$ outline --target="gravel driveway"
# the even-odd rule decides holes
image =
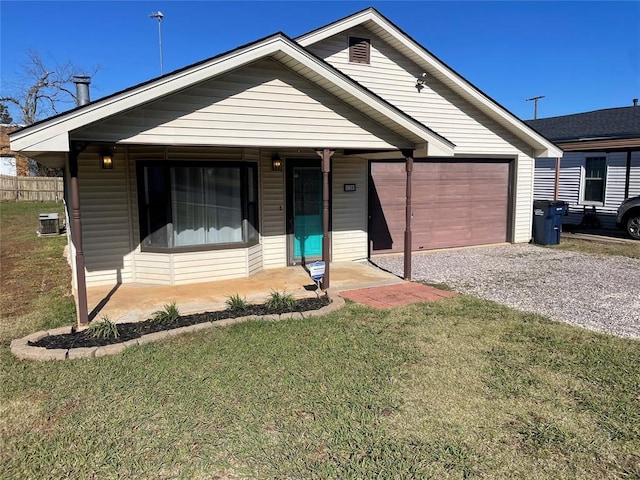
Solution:
[[[433,283],[445,283],[458,292],[491,300],[523,311],[537,313],[556,320],[598,331],[631,338],[640,338],[640,260],[623,257],[589,255],[525,244],[519,244],[415,254],[412,261],[413,279]],[[389,256],[373,259],[375,264],[398,275],[403,274],[403,256]]]

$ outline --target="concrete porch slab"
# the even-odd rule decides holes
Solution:
[[[148,319],[154,311],[162,309],[164,305],[175,301],[182,315],[226,308],[225,302],[229,296],[237,294],[252,303],[264,303],[272,290],[288,292],[298,298],[315,296],[315,285],[308,273],[302,266],[262,270],[251,277],[177,286],[153,285],[136,283],[88,288],[87,293],[90,318],[99,319],[106,315],[114,322],[132,322]],[[330,294],[334,294],[347,290],[376,286],[403,283],[401,279],[366,262],[331,263],[331,279]]]

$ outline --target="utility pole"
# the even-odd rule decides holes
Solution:
[[[160,58],[160,73],[162,76],[163,72],[163,63],[162,46],[161,23],[163,19],[164,15],[159,11],[150,14],[150,18],[156,18],[158,21],[159,46]]]
[[[545,98],[545,96],[537,96],[524,100],[527,101],[534,101],[534,119],[537,119],[538,105],[538,101],[543,98]]]

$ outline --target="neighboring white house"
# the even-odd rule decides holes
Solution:
[[[293,40],[279,33],[39,122],[11,135],[12,147],[54,167],[65,167],[69,202],[69,224],[80,322],[86,322],[86,286],[135,282],[174,285],[249,276],[260,270],[302,263],[321,258],[328,262],[359,260],[381,252],[405,252],[405,263],[412,251],[500,242],[527,242],[531,239],[534,157],[560,157],[561,150],[467,81],[371,7]]]
[[[634,106],[606,109],[570,115],[532,120],[525,122],[565,150],[562,159],[548,158],[536,159],[534,198],[562,200],[569,203],[569,213],[565,220],[568,224],[598,225],[608,228],[614,228],[617,208],[627,198],[640,195],[640,107],[635,99]]]

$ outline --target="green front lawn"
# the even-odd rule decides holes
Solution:
[[[8,341],[25,333],[24,318],[32,331],[65,317],[43,309],[42,299],[65,302],[64,283],[40,294],[23,309],[4,317],[0,351],[0,478],[215,478],[226,479],[253,478],[432,478],[436,479],[495,478],[640,478],[640,343],[585,331],[470,297],[458,297],[436,303],[379,311],[352,304],[326,317],[277,322],[255,321],[128,349],[121,355],[90,360],[38,363],[18,361],[9,352]],[[7,214],[3,203],[1,233],[4,242]],[[47,246],[23,235],[34,249]]]

